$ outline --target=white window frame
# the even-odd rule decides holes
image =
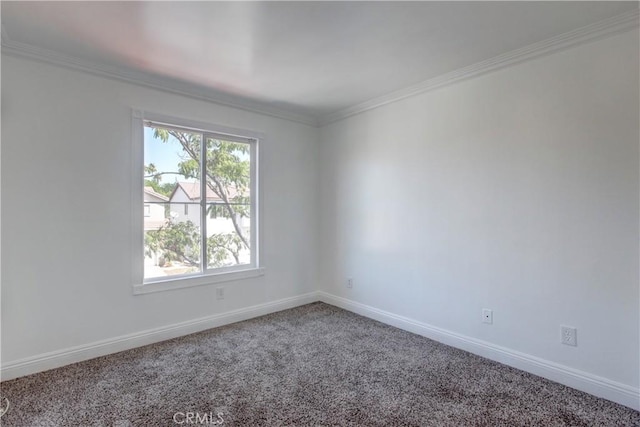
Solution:
[[[262,276],[265,270],[260,263],[260,256],[262,243],[261,222],[261,215],[260,156],[260,147],[264,142],[265,138],[264,134],[253,131],[237,129],[134,109],[132,113],[132,181],[131,192],[132,214],[132,272],[133,294],[140,294],[198,286]],[[144,279],[144,178],[144,128],[146,121],[169,127],[177,127],[201,132],[207,136],[218,136],[227,140],[250,144],[251,154],[251,260],[250,264],[209,269],[204,269],[200,272],[181,275]],[[201,219],[206,222],[206,199],[202,206]]]

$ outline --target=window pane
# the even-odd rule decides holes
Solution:
[[[161,202],[173,201],[177,197],[177,202],[200,202],[200,166],[201,134],[154,126],[147,124],[144,128],[144,178],[145,198],[150,190],[156,193],[156,201]],[[172,194],[180,183],[180,194]]]
[[[251,152],[249,144],[229,141],[212,137],[206,137],[206,143],[207,153],[206,157],[207,211],[207,220],[206,224],[207,236],[207,268],[213,268],[246,264],[251,264]]]
[[[185,207],[180,203],[148,203],[150,210],[150,216],[144,218],[144,252],[145,256],[144,279],[175,275],[190,274],[201,272],[200,264],[201,256],[200,222],[194,223],[190,218],[179,215]],[[198,205],[191,205],[192,211],[197,211]]]
[[[173,275],[190,274],[200,272],[201,254],[200,212],[201,190],[200,179],[201,175],[200,161],[202,134],[157,126],[147,123],[144,128],[144,255],[144,279]]]
[[[246,204],[241,205],[233,203],[229,205],[220,202],[207,205],[207,269],[238,265],[250,264],[251,259],[250,244],[251,246],[250,229],[251,222],[250,215],[250,205]]]

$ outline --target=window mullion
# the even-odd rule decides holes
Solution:
[[[206,136],[203,132],[201,135],[201,157],[200,161],[201,175],[200,179],[201,187],[200,189],[201,193],[200,201],[201,216],[201,270],[203,273],[206,271],[208,263],[207,256],[207,233],[206,224],[207,220],[206,215],[207,174],[206,167],[206,153],[207,151]]]

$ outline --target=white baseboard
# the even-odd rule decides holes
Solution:
[[[283,299],[162,327],[39,355],[3,364],[0,373],[0,377],[3,381],[52,369],[59,367],[126,350],[257,317],[317,301],[321,301],[399,328],[522,370],[635,409],[640,411],[640,389],[633,387],[513,350],[449,331],[321,291]]]
[[[434,340],[513,367],[548,379],[605,399],[627,406],[636,410],[640,410],[640,389],[581,371],[543,359],[473,338],[442,329],[431,325],[324,292],[318,292],[320,301],[327,303],[364,316]]]
[[[0,371],[0,377],[3,381],[52,369],[102,356],[154,343],[253,318],[310,303],[318,301],[317,291],[305,294],[257,305],[188,321],[99,341],[88,344],[47,353],[3,364]]]

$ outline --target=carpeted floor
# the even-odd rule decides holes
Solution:
[[[1,393],[11,401],[10,411],[0,419],[3,426],[157,426],[189,425],[268,426],[322,426],[640,426],[640,413],[616,404],[368,319],[323,303],[315,303],[255,319],[1,383]]]

